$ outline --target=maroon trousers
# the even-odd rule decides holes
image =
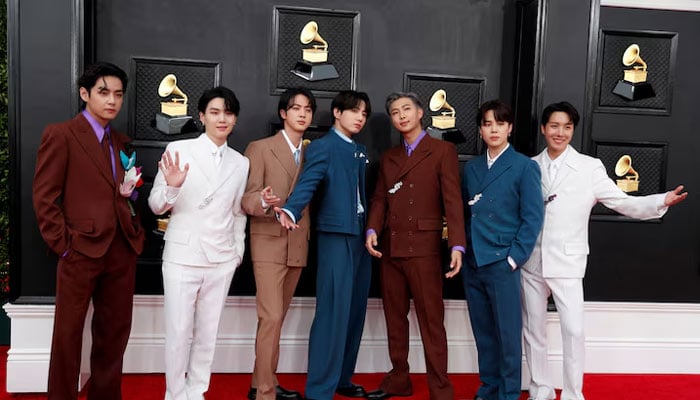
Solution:
[[[78,383],[81,355],[83,329],[89,302],[93,301],[94,313],[92,321],[92,346],[90,360],[89,400],[121,400],[121,382],[123,355],[130,335],[135,280],[136,254],[118,229],[106,255],[96,259],[89,258],[73,250],[66,257],[59,260],[57,273],[56,306],[49,372],[48,400],[69,400],[78,398]]]
[[[380,388],[388,393],[398,395],[412,395],[412,387],[409,374],[408,354],[409,350],[409,322],[407,318],[410,308],[410,298],[413,297],[416,314],[423,344],[430,398],[434,400],[454,400],[454,389],[447,375],[447,360],[448,354],[446,332],[444,326],[443,282],[440,255],[427,257],[393,258],[384,256],[381,260],[381,289],[388,336],[389,353],[393,368],[381,383]]]

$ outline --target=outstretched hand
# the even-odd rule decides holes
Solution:
[[[685,187],[683,185],[679,185],[672,191],[667,192],[664,201],[664,205],[669,207],[677,204],[685,200],[689,193],[685,192],[681,193]]]
[[[280,223],[284,228],[289,230],[293,230],[299,227],[300,226],[292,221],[292,220],[286,212],[279,207],[274,207],[274,210],[277,216],[277,218]]]
[[[183,169],[180,169],[179,151],[175,151],[174,161],[170,153],[170,152],[166,150],[159,161],[158,166],[163,175],[167,185],[171,187],[181,187],[185,180],[189,169],[189,163],[185,164]]]

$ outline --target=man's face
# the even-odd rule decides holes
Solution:
[[[105,126],[118,115],[123,103],[124,92],[122,83],[120,79],[114,76],[105,76],[98,78],[93,87],[88,92],[87,88],[81,87],[79,91],[81,99],[86,103],[85,109],[103,126]]]
[[[423,110],[415,105],[415,103],[410,98],[402,97],[391,103],[389,111],[393,126],[402,134],[409,134],[415,132],[419,132],[422,130],[421,119],[423,116]]]
[[[512,124],[504,121],[496,121],[493,110],[488,110],[482,119],[480,127],[480,133],[482,138],[491,152],[492,156],[504,149],[507,144],[508,137],[512,130]]]
[[[359,133],[366,123],[367,116],[366,107],[364,101],[360,101],[357,107],[351,109],[347,109],[341,112],[340,110],[334,108],[333,112],[335,119],[335,127],[342,133],[349,136]]]
[[[311,103],[307,97],[301,94],[299,94],[294,97],[286,110],[280,110],[280,115],[284,122],[284,128],[286,132],[303,134],[312,122],[313,114]]]
[[[232,111],[226,110],[224,98],[216,97],[208,103],[204,113],[199,113],[200,119],[205,127],[205,132],[212,141],[219,146],[223,145],[236,123],[237,117]]]
[[[547,144],[547,149],[551,158],[556,158],[565,151],[572,138],[574,130],[574,123],[566,112],[556,111],[551,114],[549,119],[546,124],[541,126],[541,132],[544,137]]]

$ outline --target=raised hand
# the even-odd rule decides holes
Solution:
[[[189,163],[185,164],[183,169],[180,168],[179,152],[175,151],[174,161],[170,153],[170,152],[166,150],[159,161],[158,166],[163,175],[168,186],[173,187],[181,187],[185,180],[189,169]]]
[[[672,191],[667,192],[665,197],[664,204],[667,206],[672,206],[677,204],[685,200],[688,194],[687,192],[680,193],[683,191],[684,187],[683,185],[679,185]]]
[[[275,206],[279,204],[281,200],[277,195],[273,193],[271,186],[266,186],[261,192],[261,198],[263,202],[269,206]]]

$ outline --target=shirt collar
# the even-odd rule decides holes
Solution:
[[[507,143],[503,150],[496,155],[495,157],[491,158],[487,149],[486,153],[487,157],[487,161],[488,165],[491,165],[496,162],[497,159],[509,148],[510,144],[508,143]]]
[[[548,154],[545,150],[547,169],[552,164],[554,164],[558,170],[564,162],[569,152],[569,146],[567,146],[563,153],[558,156],[555,160],[552,160],[549,156],[549,152]]]
[[[206,134],[207,133],[201,133],[200,138],[204,137],[203,138],[207,144],[208,148],[213,156],[219,153],[223,153],[224,150],[227,145],[227,143],[222,144],[221,146],[217,146]]]
[[[403,140],[404,144],[407,149],[410,148],[412,153],[416,149],[418,145],[421,141],[426,135],[426,131],[423,130],[412,144],[408,144],[405,140]]]
[[[332,131],[336,134],[347,143],[353,143],[352,139],[351,139],[342,133],[338,131],[335,127],[331,127],[331,131]]]
[[[299,144],[296,148],[289,138],[285,130],[283,129],[282,128],[281,132],[287,143],[290,148],[291,152],[294,153],[298,150],[299,151],[301,151],[303,140],[300,140]]]
[[[110,132],[110,127],[109,123],[105,128],[86,110],[83,110],[82,113],[90,125],[98,140],[101,143],[103,139],[105,132]]]

